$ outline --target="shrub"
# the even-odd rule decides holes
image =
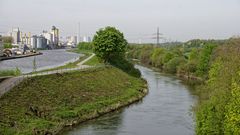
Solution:
[[[117,57],[117,58],[112,59],[110,60],[110,64],[122,70],[132,76],[136,77],[140,77],[141,75],[140,71],[134,67],[134,65],[132,63],[125,59]]]

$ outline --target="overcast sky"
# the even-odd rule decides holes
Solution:
[[[25,32],[29,31],[36,34],[40,34],[42,30],[49,30],[53,24],[60,29],[61,36],[73,35],[77,33],[77,25],[80,21],[81,31],[81,35],[92,35],[100,28],[107,26],[115,26],[124,33],[129,42],[135,42],[140,39],[144,42],[156,42],[151,38],[158,27],[165,38],[173,40],[184,41],[197,38],[204,39],[219,39],[228,38],[234,35],[240,35],[240,0],[0,0],[0,32],[8,32],[13,27],[19,27],[21,31]]]

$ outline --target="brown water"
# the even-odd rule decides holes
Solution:
[[[94,120],[89,121],[81,124],[63,133],[63,134],[74,135],[194,135],[194,119],[193,114],[191,110],[192,106],[198,98],[191,94],[188,87],[180,82],[181,81],[173,76],[166,75],[156,72],[144,67],[136,66],[141,72],[143,77],[147,80],[149,87],[149,93],[142,101],[120,110],[103,116]]]

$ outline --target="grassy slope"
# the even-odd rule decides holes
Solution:
[[[17,68],[13,70],[0,70],[0,77],[11,76],[16,76],[21,75],[21,71]]]
[[[92,57],[89,61],[88,60],[85,64],[84,62],[84,65],[97,66],[102,64],[102,61],[101,63],[97,56]]]
[[[143,80],[132,77],[118,69],[110,67],[101,68],[93,69],[82,72],[76,71],[69,73],[49,75],[47,76],[40,76],[24,80],[21,84],[10,91],[0,98],[0,133],[7,134],[44,134],[50,132],[52,133],[60,129],[64,126],[83,121],[92,117],[95,117],[124,105],[128,104],[134,100],[136,100],[145,95],[142,90],[145,88],[145,84]]]

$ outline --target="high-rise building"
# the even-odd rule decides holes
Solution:
[[[16,28],[12,29],[11,35],[13,38],[13,44],[19,44],[21,41],[20,36],[20,32],[19,28]]]
[[[58,29],[54,26],[52,26],[51,34],[53,35],[52,39],[53,43],[53,46],[56,47],[59,45],[59,29]]]

